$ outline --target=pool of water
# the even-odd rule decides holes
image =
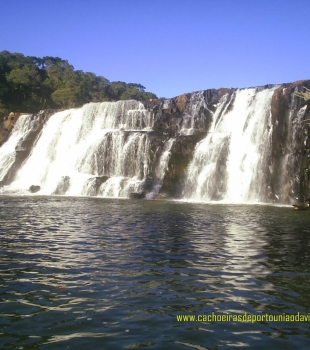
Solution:
[[[279,315],[307,315],[310,311],[309,289],[310,271],[310,211],[298,212],[286,207],[250,205],[209,204],[160,201],[119,200],[96,198],[41,197],[16,197],[0,196],[0,349],[133,349],[138,348],[161,349],[228,349],[241,347],[255,349],[308,349],[310,345],[310,318],[304,322],[277,322],[270,319],[256,322],[205,320],[208,315],[246,316]],[[183,317],[194,316],[196,321],[185,321]]]

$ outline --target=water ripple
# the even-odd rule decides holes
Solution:
[[[176,322],[176,315],[206,315],[212,312],[225,313],[308,313],[310,306],[308,291],[310,252],[309,217],[285,208],[261,206],[244,206],[197,204],[172,202],[111,200],[94,198],[32,197],[0,197],[0,298],[1,322],[0,347],[7,349],[57,349],[62,348],[83,349],[88,346],[94,349],[111,348],[116,349],[146,347],[161,349],[226,349],[244,346],[259,349],[269,346],[273,348],[293,348],[306,349],[310,338],[310,323],[281,323],[267,322],[250,324],[236,323]]]

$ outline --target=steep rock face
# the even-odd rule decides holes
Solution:
[[[310,126],[302,121],[309,117],[309,104],[295,95],[295,91],[303,91],[303,87],[310,87],[310,81],[301,81],[296,83],[245,89],[212,89],[184,94],[168,100],[151,99],[143,104],[136,101],[121,101],[112,103],[92,104],[55,116],[49,123],[49,117],[56,111],[43,111],[24,122],[22,137],[18,139],[14,155],[10,155],[11,160],[1,183],[7,185],[13,181],[17,172],[28,160],[30,153],[42,145],[53,153],[47,154],[49,164],[55,164],[55,159],[64,157],[60,144],[70,148],[72,141],[76,150],[70,155],[76,158],[74,166],[68,169],[65,161],[57,174],[53,165],[53,174],[59,181],[50,187],[53,194],[78,194],[96,196],[125,196],[135,198],[156,198],[162,195],[179,198],[186,195],[190,200],[192,191],[197,193],[198,199],[217,200],[233,198],[233,179],[234,165],[242,178],[248,165],[256,171],[252,179],[236,179],[241,189],[253,193],[253,196],[243,197],[265,202],[291,203],[296,198],[302,200],[309,197],[310,147]],[[51,143],[47,144],[47,131],[57,133]],[[194,166],[202,168],[192,176],[188,169]],[[40,143],[41,133],[46,122],[44,142]],[[38,177],[35,184],[44,189],[44,184]],[[78,134],[71,139],[70,130]],[[46,168],[41,173],[48,174],[50,168]],[[248,187],[244,186],[243,181],[249,181]],[[203,184],[197,190],[198,180]],[[61,134],[64,127],[67,134]],[[86,142],[88,148],[81,147]],[[31,168],[28,163],[27,174]],[[54,181],[50,177],[49,184]],[[72,188],[81,190],[74,192]],[[13,137],[14,129],[10,131]],[[7,137],[3,144],[9,141]],[[235,197],[242,200],[242,196]]]
[[[15,113],[11,112],[8,117],[4,117],[3,121],[0,127],[0,146],[6,141],[9,136],[19,117],[19,116],[23,114],[24,113]]]
[[[274,89],[270,105],[271,121],[267,128],[266,133],[270,135],[270,139],[264,141],[270,143],[260,165],[261,171],[264,175],[266,186],[260,190],[262,200],[269,202],[290,203],[297,199],[302,201],[310,196],[309,182],[310,164],[310,141],[308,137],[310,125],[301,121],[309,117],[310,106],[303,100],[295,95],[295,91],[303,91],[303,87],[310,87],[310,81],[299,81],[291,84],[283,84]],[[162,191],[174,196],[181,196],[180,190],[184,181],[184,174],[193,157],[193,153],[197,145],[206,135],[210,129],[213,118],[217,118],[216,125],[223,115],[228,113],[235,108],[236,89],[220,89],[218,90],[209,90],[182,95],[175,98],[158,103],[155,109],[155,122],[154,129],[157,136],[175,137],[176,141],[172,149],[168,169],[163,182]],[[216,193],[225,192],[227,176],[227,155],[223,149],[219,155],[223,161],[217,163],[217,179],[214,190],[214,195],[209,196],[215,200],[221,199]],[[225,94],[227,98],[222,107],[223,111],[218,114],[217,109],[220,100]],[[267,89],[272,89],[272,85],[256,88],[257,93]],[[248,125],[250,115],[244,126],[244,132]],[[192,137],[197,134],[197,138]],[[187,148],[189,152],[184,152]]]
[[[168,164],[168,168],[163,181],[163,185],[161,191],[169,196],[179,198],[181,195],[182,185],[183,187],[184,174],[189,163],[192,159],[194,150],[196,146],[196,144],[200,141],[206,136],[206,132],[202,132],[196,135],[182,136],[177,136],[176,141],[173,146],[171,150],[171,156]]]
[[[305,147],[304,142],[308,138],[303,136],[303,128],[308,128],[307,124],[302,122],[304,119],[309,118],[308,114],[310,110],[309,105],[302,99],[294,95],[296,91],[302,91],[304,86],[310,88],[310,81],[298,81],[291,84],[284,84],[274,91],[271,103],[272,125],[272,145],[269,164],[270,164],[269,181],[269,198],[275,200],[274,194],[277,194],[279,202],[288,203],[290,198],[299,198],[303,201],[305,196],[309,197],[308,189],[309,185],[305,183],[306,179],[303,172],[307,156],[305,156]]]
[[[226,94],[232,94],[233,89],[227,89],[223,88],[218,90],[213,89],[185,94],[171,99],[162,101],[158,100],[151,100],[153,101],[146,106],[153,109],[155,120],[154,129],[158,134],[162,134],[170,137],[182,134],[190,134],[203,132],[209,129],[212,121],[212,116],[220,99]]]
[[[168,196],[176,197],[180,197],[183,184],[185,170],[192,158],[194,150],[198,142],[205,138],[209,130],[212,123],[214,113],[221,99],[224,95],[228,95],[226,107],[231,103],[231,99],[234,89],[221,88],[220,90],[212,89],[185,94],[168,100],[150,100],[145,107],[153,111],[154,125],[153,132],[150,133],[151,152],[150,153],[152,169],[149,175],[151,179],[156,179],[155,169],[164,151],[165,142],[171,138],[175,139],[171,149],[170,156],[160,192]]]

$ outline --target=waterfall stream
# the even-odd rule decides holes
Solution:
[[[230,110],[221,109],[226,97],[223,98],[213,117],[213,122],[209,133],[206,138],[198,144],[194,153],[193,159],[188,168],[184,183],[183,195],[185,199],[200,200],[222,200],[230,202],[237,202],[260,201],[261,197],[260,193],[264,180],[264,159],[270,146],[270,137],[272,130],[270,104],[274,88],[260,91],[253,89],[236,90],[232,96],[233,104]]]
[[[0,182],[7,173],[9,168],[13,164],[15,155],[15,149],[20,139],[27,133],[31,119],[31,115],[22,115],[17,121],[9,138],[0,148]]]
[[[28,159],[19,171],[15,180],[10,187],[14,189],[26,190],[33,184],[40,186],[40,194],[54,194],[52,193],[71,195],[92,195],[92,189],[89,185],[90,180],[105,176],[107,180],[98,187],[98,195],[117,197],[127,197],[130,191],[138,190],[139,185],[147,173],[149,164],[148,153],[149,142],[146,132],[152,127],[153,123],[150,111],[145,110],[142,103],[135,101],[120,101],[118,102],[94,103],[88,104],[79,109],[73,109],[57,113],[51,117],[44,127],[42,134]],[[68,186],[62,186],[65,178]],[[61,193],[61,188],[65,188],[65,192]]]

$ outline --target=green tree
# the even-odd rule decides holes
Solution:
[[[11,70],[9,74],[7,74],[7,81],[10,85],[11,89],[11,95],[10,104],[16,104],[17,108],[22,110],[25,109],[27,110],[32,107],[39,107],[41,78],[38,68],[29,64],[25,64],[22,68],[18,68]]]
[[[31,56],[25,56],[20,53],[12,53],[3,50],[0,54],[0,115],[2,116],[9,111],[20,111],[34,113],[45,108],[69,108],[79,106],[89,102],[112,101],[123,99],[130,99],[145,100],[151,98],[156,98],[156,95],[145,91],[145,87],[139,83],[111,82],[103,76],[97,76],[93,73],[75,69],[69,62],[58,57],[46,56],[42,58]]]
[[[53,92],[51,96],[52,99],[55,103],[57,105],[63,108],[63,109],[76,107],[78,104],[79,97],[79,93],[80,91],[78,87],[76,88],[71,88],[59,89]]]

